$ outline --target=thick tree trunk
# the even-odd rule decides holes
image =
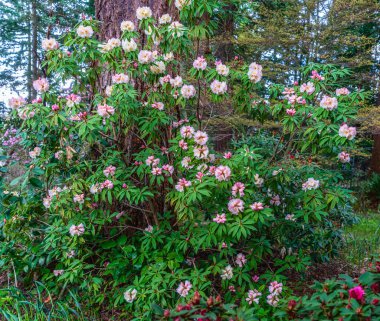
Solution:
[[[172,16],[175,16],[176,12],[174,5],[174,0],[170,6],[168,0],[95,0],[95,11],[96,19],[102,21],[102,25],[100,33],[100,39],[108,39],[114,37],[120,37],[120,23],[124,20],[130,20],[137,23],[136,16],[136,10],[138,7],[147,6],[151,8],[153,12],[153,17],[158,18],[163,14],[168,13]]]
[[[37,6],[37,2],[38,1],[34,0],[32,1],[31,10],[32,32],[32,74],[33,80],[37,79],[38,75],[38,50],[37,52],[38,46],[38,25]],[[32,90],[32,98],[36,98],[36,92],[33,87]]]

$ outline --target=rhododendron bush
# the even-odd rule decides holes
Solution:
[[[16,142],[29,154],[24,175],[3,188],[14,192],[3,194],[2,268],[11,271],[26,284],[34,278],[45,283],[52,292],[61,296],[74,287],[80,290],[84,301],[116,306],[125,317],[147,320],[152,317],[152,304],[167,309],[189,301],[196,291],[202,297],[222,295],[224,302],[239,304],[248,311],[274,310],[287,292],[283,271],[289,269],[304,270],[312,259],[326,259],[335,252],[340,237],[339,228],[345,218],[342,213],[352,200],[351,194],[338,183],[343,179],[338,169],[348,165],[356,134],[353,120],[367,93],[343,87],[351,72],[332,66],[315,65],[305,69],[303,82],[285,86],[265,83],[265,69],[257,62],[246,63],[238,59],[227,63],[209,55],[202,56],[199,44],[194,51],[189,27],[197,13],[196,3],[178,1],[181,23],[166,15],[155,21],[149,8],[139,8],[136,13],[138,25],[130,21],[121,22],[122,37],[100,42],[96,37],[100,21],[84,20],[60,40],[48,39],[44,41],[46,77],[36,79],[33,85],[40,97],[29,104],[19,96],[9,101],[13,109],[8,126],[17,131]],[[224,105],[257,121],[258,125],[249,142],[239,141],[222,154],[213,151],[213,139],[207,132],[212,106]],[[265,124],[274,124],[281,129],[273,133]],[[263,137],[268,137],[274,144],[261,144]]]

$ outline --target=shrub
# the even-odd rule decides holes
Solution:
[[[356,129],[350,125],[367,93],[340,88],[339,82],[351,72],[334,66],[313,65],[305,70],[305,83],[295,83],[289,87],[263,84],[262,65],[235,60],[226,65],[211,56],[196,58],[190,67],[192,31],[201,6],[208,6],[210,2],[191,3],[180,11],[183,24],[176,22],[157,24],[146,9],[140,10],[139,31],[129,22],[124,22],[122,37],[101,43],[94,37],[98,29],[99,21],[84,20],[58,42],[54,39],[44,42],[46,53],[45,69],[49,78],[38,78],[33,84],[41,97],[28,104],[21,98],[13,98],[9,104],[14,108],[9,125],[16,129],[22,148],[30,153],[24,175],[3,187],[2,266],[4,270],[15,270],[26,286],[34,277],[42,281],[56,295],[74,287],[81,291],[83,300],[94,306],[111,304],[124,310],[122,316],[143,320],[152,318],[152,304],[169,308],[187,302],[186,297],[197,291],[201,297],[223,294],[225,304],[240,303],[244,307],[259,305],[270,311],[287,292],[282,274],[285,269],[304,270],[312,258],[326,259],[335,252],[342,217],[337,210],[350,201],[350,191],[338,185],[342,175],[323,166],[324,159],[349,163],[349,149],[353,148]],[[207,118],[216,103],[243,112],[262,123],[275,123],[280,128],[272,144],[243,143],[223,154],[214,153],[206,132]],[[260,136],[268,131],[259,129]]]

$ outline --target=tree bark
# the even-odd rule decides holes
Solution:
[[[374,133],[373,137],[374,141],[371,160],[371,171],[380,174],[380,128],[379,131]]]
[[[102,22],[100,33],[100,39],[105,40],[114,37],[120,37],[121,33],[120,28],[120,23],[124,20],[130,20],[137,23],[136,14],[136,10],[138,7],[147,6],[152,9],[153,15],[156,19],[163,14],[168,13],[174,18],[176,14],[174,3],[174,0],[170,6],[168,0],[95,0],[95,13],[96,19]]]

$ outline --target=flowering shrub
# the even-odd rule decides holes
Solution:
[[[357,280],[345,275],[341,275],[339,280],[329,280],[324,283],[316,283],[313,287],[315,293],[309,297],[305,296],[301,298],[292,298],[288,301],[283,303],[279,310],[275,313],[277,318],[287,320],[361,320],[365,321],[370,320],[375,320],[380,317],[380,274],[380,262],[376,262],[374,268],[370,271],[364,273]]]
[[[2,234],[3,268],[11,267],[28,282],[33,277],[43,281],[51,290],[61,294],[72,286],[82,289],[84,299],[95,303],[122,306],[125,316],[147,321],[152,315],[152,304],[170,308],[186,302],[197,291],[201,297],[223,293],[226,303],[240,303],[245,308],[274,310],[287,292],[281,271],[291,268],[303,271],[312,258],[326,258],[335,251],[339,225],[342,221],[340,210],[351,198],[350,192],[339,185],[340,175],[322,165],[326,159],[347,164],[356,133],[352,123],[358,108],[367,95],[361,91],[351,92],[338,84],[350,71],[330,66],[313,66],[305,70],[305,83],[285,87],[280,85],[263,86],[265,72],[258,63],[247,64],[237,59],[228,64],[199,54],[190,65],[194,17],[199,13],[198,6],[208,6],[207,2],[176,1],[183,22],[173,21],[167,14],[155,21],[149,8],[139,8],[136,13],[139,25],[127,20],[121,23],[122,36],[102,43],[95,38],[99,22],[85,19],[58,42],[52,38],[45,41],[47,78],[37,79],[33,85],[41,97],[28,104],[21,98],[13,98],[9,103],[13,109],[11,123],[18,130],[23,148],[29,152],[30,158],[18,188],[20,194],[5,196]],[[273,145],[242,144],[221,155],[212,150],[212,140],[206,132],[209,105],[224,104],[263,123],[275,123],[282,128],[275,136]],[[264,128],[259,135],[271,135]],[[257,98],[264,93],[267,99]]]

